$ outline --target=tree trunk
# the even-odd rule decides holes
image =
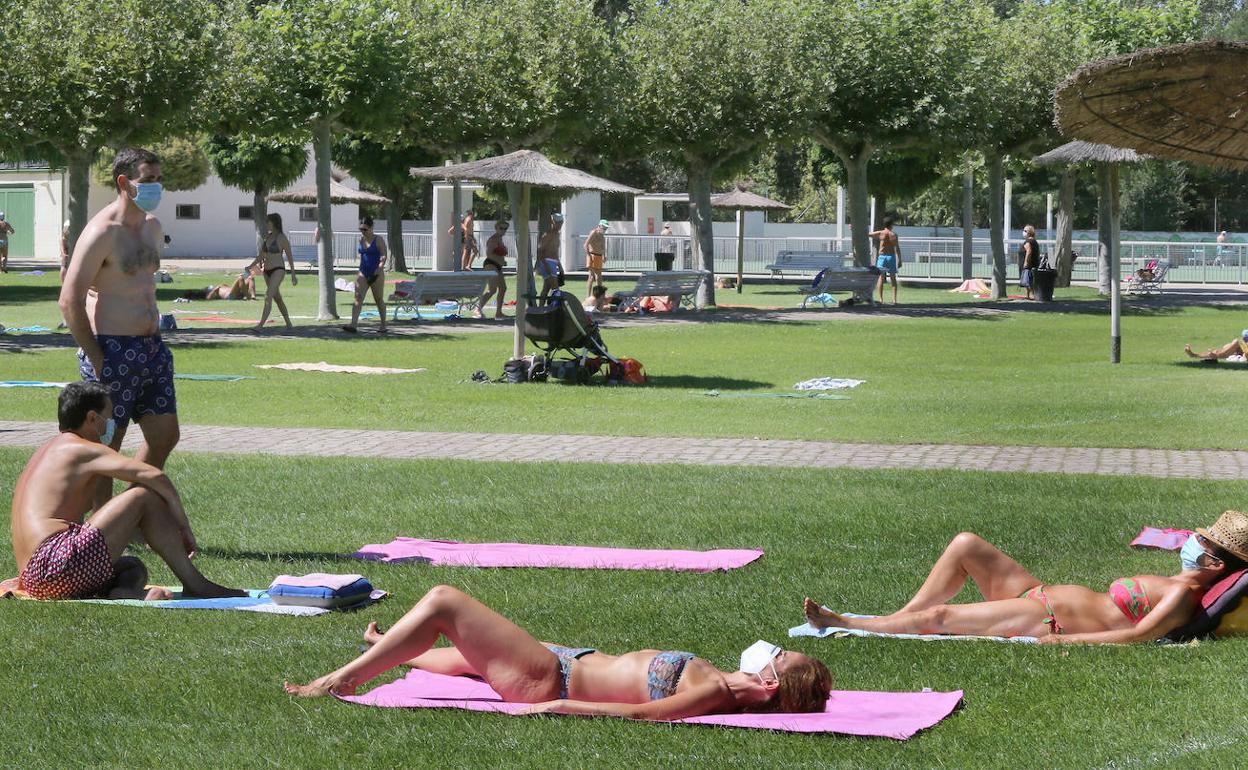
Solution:
[[[88,199],[90,183],[90,169],[95,153],[80,151],[67,154],[68,198],[67,205],[70,223],[69,252],[72,256],[77,240],[87,224],[89,216]]]
[[[532,276],[529,249],[529,209],[530,199],[529,186],[516,183],[507,183],[506,187],[513,220],[517,247],[516,262],[515,327],[513,347],[513,358],[521,358],[525,352],[524,318],[530,298],[533,292],[530,282]]]
[[[1057,270],[1056,285],[1060,287],[1070,287],[1073,269],[1073,227],[1074,205],[1077,170],[1072,166],[1066,166],[1062,172],[1056,223],[1056,234],[1057,246],[1055,269]]]
[[[317,219],[320,232],[318,247],[318,273],[320,285],[318,320],[337,319],[333,263],[334,259],[334,239],[331,220],[332,204],[330,197],[331,165],[331,126],[328,118],[323,118],[315,122],[313,135],[317,194]]]
[[[992,299],[1001,299],[1007,296],[1006,257],[1004,239],[1004,167],[1003,156],[996,152],[988,152],[986,156],[989,178],[990,222],[990,236],[992,260]]]
[[[1099,295],[1110,295],[1111,286],[1110,265],[1112,233],[1112,206],[1110,168],[1108,164],[1097,163],[1098,195],[1099,199],[1098,214],[1098,243],[1097,258],[1098,278],[1097,286]]]
[[[253,222],[256,232],[256,244],[258,253],[261,245],[267,235],[267,197],[271,188],[267,185],[261,185],[253,188]]]
[[[387,242],[390,259],[390,269],[407,274],[408,270],[406,263],[402,232],[402,217],[404,209],[404,195],[400,190],[392,189],[386,195],[392,200],[387,206]]]
[[[862,267],[869,267],[872,263],[872,253],[871,242],[868,234],[871,230],[870,215],[870,199],[868,188],[867,166],[874,149],[870,145],[862,144],[855,147],[835,146],[831,148],[838,155],[845,169],[847,181],[846,188],[849,201],[849,215],[851,230],[851,239],[855,264]]]
[[[963,237],[962,268],[962,280],[966,281],[973,277],[973,236],[974,224],[973,217],[974,209],[973,202],[974,170],[969,160],[963,178],[963,208],[962,215]]]
[[[697,307],[702,308],[715,305],[713,225],[711,201],[711,182],[710,169],[695,163],[689,167],[688,178],[690,205],[690,222],[693,241],[696,246],[696,255],[700,257],[700,267],[711,274],[700,285],[697,295]]]

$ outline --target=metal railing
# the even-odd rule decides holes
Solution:
[[[419,269],[428,270],[433,268],[434,239],[432,233],[414,232],[403,232],[403,239],[405,261],[409,270]],[[357,245],[359,237],[357,233],[348,232],[342,233],[334,232],[334,267],[347,269],[355,267],[358,263]],[[292,246],[309,246],[314,244],[312,231],[293,231],[287,234]]]

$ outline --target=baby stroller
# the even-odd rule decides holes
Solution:
[[[551,293],[544,305],[532,305],[526,310],[524,330],[525,337],[544,353],[547,373],[558,379],[585,385],[604,361],[619,365],[619,361],[610,354],[600,335],[597,324],[588,317],[579,299],[561,290]]]

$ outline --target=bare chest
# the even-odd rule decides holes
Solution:
[[[142,273],[154,273],[160,266],[160,254],[153,233],[146,228],[136,233],[126,228],[115,228],[112,251],[106,262],[125,275],[132,276]]]

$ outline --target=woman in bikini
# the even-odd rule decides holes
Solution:
[[[1114,644],[1155,641],[1192,620],[1206,591],[1223,577],[1246,566],[1248,559],[1248,514],[1227,510],[1210,529],[1198,529],[1180,551],[1181,570],[1172,577],[1145,575],[1116,579],[1105,593],[1077,585],[1052,585],[1042,582],[1017,562],[980,537],[967,531],[956,536],[936,563],[921,588],[905,606],[893,614],[871,618],[848,617],[826,609],[807,597],[803,609],[810,624],[818,628],[836,627],[894,633],[931,633],[964,636],[1035,636],[1042,643],[1097,643]],[[985,601],[966,604],[945,604],[963,589],[968,578],[972,579]]]
[[[359,686],[401,664],[440,674],[482,677],[505,701],[534,704],[528,713],[555,713],[622,716],[637,719],[667,720],[715,713],[752,712],[816,712],[824,709],[832,684],[827,667],[813,658],[763,643],[762,670],[758,674],[722,671],[689,652],[644,650],[612,656],[589,648],[570,648],[538,641],[523,629],[463,592],[448,586],[438,586],[429,591],[394,627],[383,635],[372,622],[364,634],[370,648],[348,664],[303,686],[285,683],[287,692],[307,697],[354,693]],[[445,636],[454,646],[431,649],[440,636]]]
[[[286,264],[288,260],[293,285],[297,285],[297,276],[294,271],[295,264],[289,241],[283,231],[282,220],[279,214],[271,213],[266,218],[267,232],[261,243],[257,257],[252,264],[262,266],[266,284],[265,303],[259,323],[254,327],[254,331],[262,331],[271,311],[272,305],[276,304],[288,329],[293,326],[286,306],[280,292],[280,286],[287,272]]]
[[[360,221],[359,228],[360,236],[357,246],[360,261],[357,275],[351,323],[341,327],[344,332],[357,333],[357,326],[364,299],[371,288],[380,319],[379,332],[384,334],[387,329],[386,311],[384,301],[384,290],[385,286],[384,273],[387,249],[384,239],[374,233],[374,220],[369,216],[363,216]]]
[[[496,320],[504,318],[503,309],[506,290],[506,283],[503,271],[508,253],[508,249],[503,240],[508,228],[508,222],[499,220],[495,224],[495,232],[486,242],[486,257],[483,265],[496,273],[490,277],[486,290],[479,298],[475,314],[477,318],[484,318],[484,307],[491,297],[497,295],[495,315]]]

